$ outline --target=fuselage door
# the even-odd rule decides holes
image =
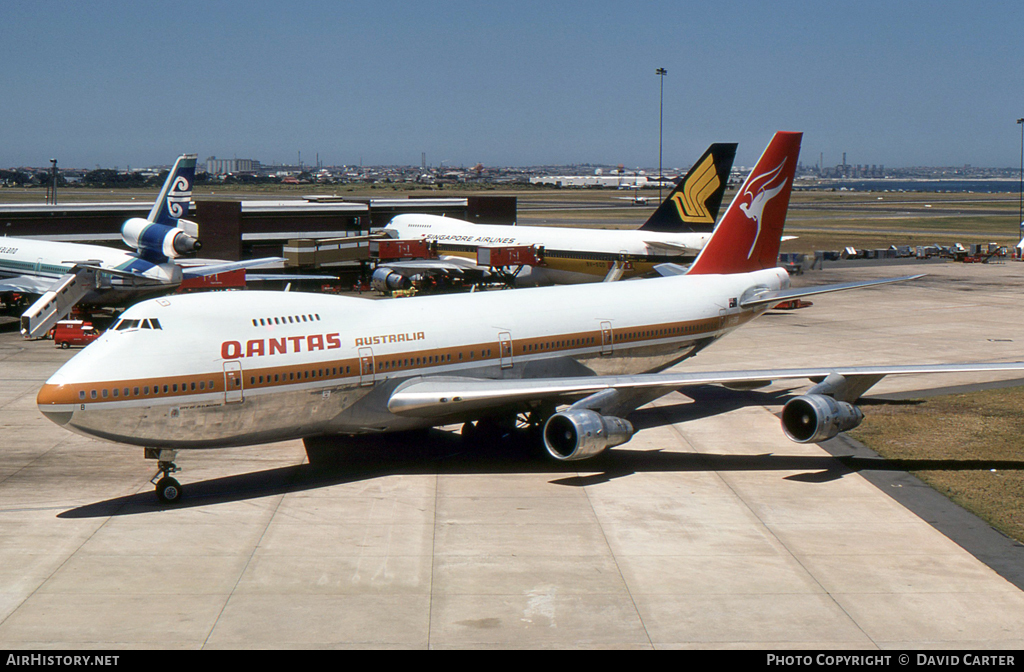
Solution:
[[[613,333],[611,321],[601,321],[601,355],[611,355],[613,351]]]
[[[358,349],[359,360],[360,385],[373,385],[375,376],[374,367],[374,358],[372,348],[366,347]]]
[[[511,336],[509,332],[499,332],[499,341],[500,363],[501,368],[511,368],[513,365],[513,348]]]
[[[243,401],[243,389],[241,363],[237,361],[227,361],[223,363],[224,380],[225,390],[225,403],[239,403]]]

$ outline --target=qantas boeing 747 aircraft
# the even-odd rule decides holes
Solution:
[[[309,448],[325,436],[390,432],[465,422],[463,434],[473,434],[492,421],[526,413],[539,429],[548,453],[557,460],[581,460],[628,441],[635,430],[626,417],[640,406],[687,384],[737,384],[796,378],[823,378],[808,393],[788,400],[781,417],[784,430],[795,442],[821,441],[857,425],[864,416],[852,403],[886,374],[1024,369],[1024,363],[736,371],[701,373],[662,372],[787,299],[908,278],[791,289],[786,271],[775,266],[802,135],[778,132],[775,136],[731,204],[712,237],[685,275],[627,282],[426,297],[395,301],[277,292],[236,292],[166,297],[142,302],[127,310],[115,326],[58,370],[38,392],[37,406],[48,419],[78,433],[142,447],[158,459],[157,494],[165,502],[177,501],[183,489],[173,477],[177,450],[207,449],[303,438]]]

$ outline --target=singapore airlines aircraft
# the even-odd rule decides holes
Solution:
[[[142,297],[172,291],[187,277],[201,277],[271,263],[281,258],[266,258],[241,262],[196,262],[183,268],[184,261],[173,259],[200,249],[197,224],[182,218],[188,213],[195,171],[196,154],[181,155],[174,164],[148,217],[128,219],[122,226],[122,239],[134,252],[123,251],[103,246],[10,237],[0,238],[0,292],[17,292],[42,296],[21,315],[21,331],[27,338],[43,337],[57,321],[66,317],[78,302],[112,305],[121,305]]]
[[[638,230],[618,230],[586,228],[486,225],[427,214],[408,214],[395,216],[384,230],[389,237],[404,240],[426,240],[436,247],[439,258],[382,262],[373,274],[374,287],[382,291],[404,288],[411,278],[426,273],[485,276],[491,273],[490,267],[478,263],[477,254],[480,247],[507,246],[533,246],[542,258],[540,265],[524,265],[513,278],[517,286],[585,283],[633,277],[651,273],[654,266],[664,263],[682,264],[691,262],[710,237],[713,231],[736,152],[736,143],[716,143],[711,145],[645,223]]]
[[[791,289],[786,271],[775,266],[802,135],[778,132],[687,274],[629,282],[434,296],[398,301],[255,291],[171,296],[142,302],[128,309],[117,324],[58,370],[39,391],[36,404],[48,419],[78,433],[147,448],[147,456],[158,458],[157,495],[165,503],[179,499],[183,488],[172,476],[178,449],[207,449],[303,438],[312,461],[328,435],[390,432],[465,422],[464,437],[524,413],[539,430],[548,453],[557,460],[581,460],[628,441],[635,431],[626,416],[638,407],[685,385],[714,383],[750,386],[777,379],[822,378],[807,394],[792,398],[783,409],[783,429],[795,442],[822,441],[857,425],[863,416],[853,402],[886,374],[1024,369],[1024,363],[735,371],[704,373],[662,372],[787,299],[908,278]]]

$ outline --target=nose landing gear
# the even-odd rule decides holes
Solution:
[[[173,463],[178,451],[162,449],[146,449],[145,451],[146,459],[158,459],[158,470],[150,480],[155,486],[157,498],[163,503],[168,504],[178,503],[182,494],[182,485],[170,475],[182,470]]]

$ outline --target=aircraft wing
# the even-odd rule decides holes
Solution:
[[[134,283],[141,285],[161,285],[165,284],[163,281],[153,278],[148,277],[139,273],[114,269],[97,265],[87,264],[76,264],[70,273],[74,273],[77,269],[88,269],[100,274],[104,274],[127,279],[132,279]]]
[[[628,392],[659,391],[664,394],[686,386],[717,384],[727,385],[766,384],[772,381],[799,379],[823,379],[835,373],[849,380],[873,379],[867,387],[888,375],[927,374],[1004,371],[1024,371],[1024,362],[956,364],[746,370],[717,372],[640,374],[636,375],[494,380],[453,377],[437,377],[414,379],[396,387],[387,404],[388,410],[397,415],[440,419],[533,401],[550,401],[565,403],[606,390],[619,390]]]
[[[451,256],[435,259],[421,259],[402,261],[387,262],[379,264],[378,268],[386,268],[404,276],[408,276],[429,271],[441,271],[459,274],[468,271],[474,271],[482,273],[487,270],[471,260],[460,257]]]
[[[12,277],[0,279],[0,292],[18,292],[30,294],[42,294],[49,290],[52,286],[58,282],[56,279],[36,276],[15,276]]]
[[[285,261],[284,257],[265,257],[256,259],[233,262],[212,262],[200,265],[186,266],[182,265],[183,276],[187,278],[198,277],[203,277],[216,274],[266,265]]]
[[[251,274],[247,273],[245,277],[247,282],[254,281],[272,281],[295,280],[329,280],[336,281],[339,279],[337,275],[330,275],[312,274],[308,275],[304,274],[275,274],[271,273],[265,274]]]

